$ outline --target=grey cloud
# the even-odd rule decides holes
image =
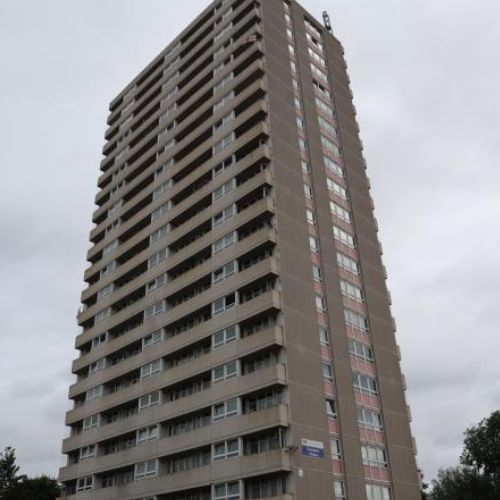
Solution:
[[[463,0],[413,0],[353,1],[302,0],[305,7],[319,16],[322,10],[329,9],[335,30],[345,47],[380,226],[398,330],[414,419],[413,430],[420,448],[419,461],[429,477],[440,467],[453,464],[459,456],[463,429],[500,406],[500,371],[497,360],[500,344],[496,316],[500,264],[498,134],[500,117],[498,51],[500,44],[500,5],[494,0],[475,2]],[[67,433],[63,425],[75,333],[79,332],[74,321],[82,279],[108,101],[209,2],[197,0],[173,3],[162,0],[121,0],[119,10],[113,0],[18,0],[0,2],[0,107],[2,111],[0,161],[3,176],[0,188],[0,256],[0,400],[9,399],[0,419],[0,447],[12,444],[18,448],[21,465],[27,473],[56,472],[60,462],[61,438]]]

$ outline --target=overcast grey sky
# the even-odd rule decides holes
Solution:
[[[498,162],[500,65],[500,2],[492,0],[303,0],[303,5],[318,17],[325,8],[331,13],[334,29],[345,47],[372,184],[402,352],[420,461],[429,479],[439,467],[455,464],[460,452],[463,429],[500,407],[500,335],[498,318],[500,270],[500,170]],[[57,473],[60,458],[71,363],[82,280],[108,103],[208,2],[201,0],[0,0],[0,211],[0,449],[9,444],[17,448],[20,463],[26,473]]]

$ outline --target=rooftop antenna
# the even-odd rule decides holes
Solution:
[[[323,11],[323,18],[324,24],[327,30],[331,33],[333,33],[332,30],[331,22],[330,21],[330,17],[327,11]]]

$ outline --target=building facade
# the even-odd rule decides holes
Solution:
[[[386,279],[357,123],[341,43],[294,0],[217,0],[208,8],[111,102],[91,235],[79,323],[82,329],[75,342],[79,355],[71,368],[77,379],[68,392],[74,405],[65,417],[71,433],[62,445],[68,464],[59,471],[65,498],[79,500],[229,500],[263,498],[282,500],[420,500],[414,445]]]

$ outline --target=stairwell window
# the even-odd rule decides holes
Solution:
[[[166,311],[166,303],[165,301],[161,301],[157,303],[150,306],[145,309],[144,314],[144,320],[148,320],[157,315],[162,313]]]
[[[154,425],[138,430],[136,436],[136,443],[141,444],[158,439],[159,437],[159,425]]]
[[[93,428],[95,428],[99,427],[100,422],[100,418],[99,414],[94,414],[83,419],[82,429],[83,431],[87,431]]]
[[[155,392],[141,396],[139,399],[139,411],[152,407],[159,405],[161,397],[160,396],[160,391],[155,391]]]
[[[151,460],[149,461],[143,462],[135,465],[134,478],[135,480],[139,480],[144,479],[150,477],[156,476],[158,472],[158,460]]]
[[[334,460],[341,460],[342,455],[341,451],[340,440],[338,439],[332,439],[330,440],[330,444],[331,458]]]
[[[157,330],[150,334],[144,337],[142,341],[142,350],[145,350],[147,348],[159,343],[163,340],[163,330],[161,330],[163,329]]]
[[[214,383],[222,382],[223,381],[228,380],[235,377],[239,375],[239,365],[238,361],[233,361],[231,362],[213,369],[212,372],[212,378]]]
[[[377,383],[375,379],[367,375],[359,373],[353,373],[353,379],[354,389],[364,394],[372,396],[378,396],[378,387]]]
[[[231,204],[213,217],[213,226],[216,227],[216,226],[221,224],[228,220],[234,216],[236,212],[236,208],[235,204]]]
[[[237,481],[233,482],[217,484],[213,486],[213,500],[240,500],[243,498],[241,492],[242,490],[240,482]]]
[[[310,249],[315,253],[319,253],[320,249],[319,242],[317,238],[310,236],[309,239]]]
[[[328,347],[330,345],[330,341],[329,334],[328,330],[322,327],[319,328],[320,345],[324,347]]]
[[[215,316],[223,313],[232,308],[236,306],[237,302],[236,292],[234,292],[226,296],[218,299],[212,303],[212,314]]]
[[[239,402],[238,398],[234,398],[224,402],[213,405],[212,418],[213,422],[219,422],[231,417],[239,414],[240,412]]]
[[[391,500],[390,488],[389,487],[372,484],[367,484],[366,486],[367,500]]]
[[[358,407],[357,414],[358,420],[358,424],[361,428],[369,430],[379,431],[383,431],[383,423],[381,415],[378,413],[363,407]]]
[[[385,449],[377,447],[369,446],[362,446],[361,448],[363,464],[369,466],[384,468],[388,468],[387,455]]]
[[[331,179],[327,177],[327,185],[328,189],[336,195],[345,200],[348,200],[347,190],[340,185],[336,183]]]
[[[352,220],[350,212],[339,205],[331,201],[330,202],[330,207],[331,213],[337,217],[345,222],[350,223],[352,222]]]
[[[345,500],[347,499],[345,486],[344,482],[339,480],[335,480],[334,483],[334,500]]]
[[[214,348],[216,348],[236,340],[239,338],[239,327],[236,325],[234,325],[219,331],[215,332],[212,336],[212,343]]]
[[[367,332],[369,328],[368,327],[368,320],[363,316],[349,309],[345,309],[344,312],[345,321],[347,325],[362,331]]]
[[[153,376],[154,374],[159,373],[162,369],[162,361],[161,359],[159,360],[155,360],[155,361],[141,367],[141,371],[140,378],[143,379],[149,378]]]
[[[332,382],[334,380],[333,367],[331,363],[326,361],[325,361],[321,363],[321,364],[323,379],[326,381]]]
[[[331,172],[337,176],[341,178],[344,178],[344,172],[341,166],[334,162],[333,160],[326,156],[323,157],[325,167]]]
[[[222,238],[221,238],[214,243],[212,247],[213,249],[213,253],[215,254],[236,243],[236,232],[232,232]]]
[[[355,247],[355,242],[354,237],[345,231],[336,226],[333,226],[333,228],[334,238],[349,247],[354,249]]]
[[[316,311],[323,313],[326,311],[326,303],[324,298],[320,296],[316,295],[315,298]]]
[[[368,345],[349,339],[349,353],[354,356],[362,360],[367,363],[373,364],[374,361],[372,349]]]
[[[358,275],[360,274],[360,268],[358,263],[352,259],[342,253],[337,253],[337,261],[339,266],[352,273]]]
[[[347,297],[352,299],[360,303],[364,303],[364,298],[363,291],[358,287],[346,281],[342,280],[340,282],[341,290],[342,294]]]
[[[85,400],[87,402],[91,401],[98,398],[102,397],[103,393],[103,386],[101,385],[90,389],[86,391]]]
[[[213,445],[213,461],[217,461],[224,460],[240,455],[240,442],[238,438],[220,442]]]

